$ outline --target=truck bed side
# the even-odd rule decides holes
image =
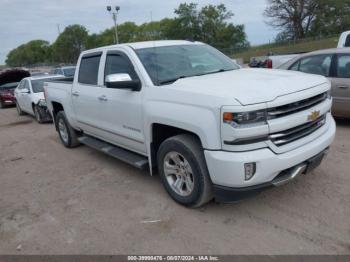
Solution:
[[[73,117],[75,116],[72,106],[72,100],[71,95],[72,97],[73,78],[64,78],[53,81],[45,82],[44,86],[47,103],[48,108],[53,115],[54,120],[56,115],[60,110],[64,109],[64,110],[69,121],[73,126],[74,121]]]

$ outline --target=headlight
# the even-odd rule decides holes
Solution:
[[[40,101],[39,99],[38,105],[44,107],[48,106],[47,105],[46,100],[45,99],[41,99]]]
[[[331,90],[330,88],[327,92],[327,98],[330,99],[332,98]]]
[[[267,115],[265,110],[260,110],[258,111],[243,112],[237,113],[229,113],[227,112],[223,114],[223,122],[231,125],[235,127],[243,127],[259,125],[263,125],[267,123]]]

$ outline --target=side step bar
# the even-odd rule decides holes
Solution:
[[[90,136],[85,135],[83,136],[78,138],[79,142],[88,146],[104,153],[117,159],[125,162],[139,169],[144,170],[148,169],[148,158],[146,157],[119,147],[108,143]]]

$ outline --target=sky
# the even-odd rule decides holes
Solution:
[[[90,33],[97,33],[112,26],[113,22],[106,10],[106,5],[119,5],[121,9],[118,16],[118,23],[122,23],[128,21],[132,21],[138,24],[146,22],[150,22],[152,17],[154,21],[167,17],[174,17],[174,9],[178,7],[180,3],[187,2],[193,2],[198,3],[199,7],[209,4],[225,4],[228,9],[235,14],[231,22],[235,24],[244,24],[248,39],[252,45],[256,45],[266,43],[273,40],[277,32],[275,31],[264,22],[263,12],[266,6],[266,0],[203,0],[199,1],[191,0],[0,0],[0,64],[4,64],[8,52],[19,45],[35,39],[42,39],[50,42],[54,42],[58,35],[58,25],[62,32],[67,25],[74,24],[80,24],[85,26]]]

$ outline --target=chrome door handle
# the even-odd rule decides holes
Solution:
[[[101,96],[97,98],[101,101],[107,101],[108,100],[106,96],[104,95]]]
[[[343,89],[348,89],[350,87],[343,85],[339,85],[341,86],[337,86],[338,88]]]
[[[72,93],[72,95],[78,97],[79,96],[79,92],[76,91]]]

